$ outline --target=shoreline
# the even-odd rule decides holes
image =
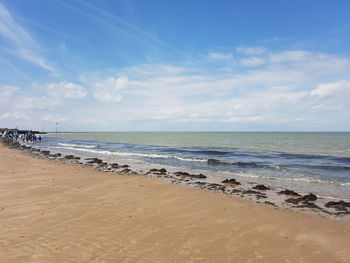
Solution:
[[[230,262],[234,261],[275,262],[287,261],[296,262],[349,262],[350,256],[347,245],[350,241],[350,222],[334,220],[282,210],[266,205],[258,204],[195,188],[188,188],[166,183],[158,179],[114,173],[100,173],[89,167],[50,160],[43,160],[0,145],[1,166],[0,175],[0,253],[4,262],[98,262],[135,261],[150,262]]]
[[[147,165],[146,170],[136,170],[131,165],[123,164],[111,163],[96,157],[84,158],[79,156],[58,151],[51,152],[47,150],[41,150],[33,145],[29,146],[15,142],[7,145],[13,148],[21,150],[35,157],[52,160],[74,163],[85,166],[90,166],[99,171],[109,173],[116,173],[128,175],[133,175],[157,178],[168,183],[180,185],[185,187],[196,188],[211,191],[232,197],[247,200],[254,203],[261,203],[279,208],[283,210],[289,210],[306,214],[315,214],[319,216],[332,218],[338,220],[350,221],[350,200],[321,197],[311,193],[305,193],[297,192],[293,189],[289,189],[274,187],[253,182],[237,181],[237,177],[228,179],[226,178],[209,175],[200,170],[190,170],[180,171],[176,168],[167,170],[161,165]]]
[[[283,189],[289,189],[306,194],[311,192],[327,199],[342,199],[350,201],[350,181],[347,175],[350,168],[350,160],[345,153],[337,155],[333,150],[326,154],[322,151],[318,154],[310,153],[320,147],[311,143],[311,152],[307,155],[303,149],[296,153],[292,148],[280,145],[279,140],[271,141],[271,135],[260,137],[269,144],[255,150],[251,148],[254,141],[248,136],[234,138],[232,134],[217,138],[213,137],[211,143],[203,143],[204,139],[210,141],[210,139],[195,135],[195,136],[185,133],[180,136],[159,133],[159,140],[146,133],[131,136],[127,133],[119,134],[115,139],[112,134],[108,135],[97,133],[93,135],[86,135],[46,137],[44,141],[36,146],[42,150],[48,150],[52,153],[60,152],[64,155],[78,155],[82,160],[88,157],[97,157],[108,163],[117,162],[130,165],[136,171],[142,170],[147,171],[152,167],[163,166],[168,170],[173,168],[191,173],[201,173],[209,176],[220,177],[224,179],[231,178],[244,182],[253,182]],[[294,140],[299,136],[287,135],[285,139]],[[242,145],[241,139],[247,140],[247,146]],[[277,151],[276,146],[282,147]],[[193,141],[189,144],[189,139]],[[304,149],[309,149],[306,145]]]

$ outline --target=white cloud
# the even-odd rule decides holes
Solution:
[[[304,61],[309,59],[313,60],[313,58],[309,56],[311,55],[315,55],[310,52],[301,50],[293,50],[289,51],[286,51],[278,53],[272,54],[270,56],[270,61],[273,63],[278,63],[293,62],[297,62]]]
[[[236,50],[239,53],[246,55],[258,55],[262,54],[266,52],[266,48],[257,46],[258,47],[246,47],[240,46],[242,47],[237,47]]]
[[[124,70],[127,75],[139,77],[142,76],[150,76],[163,74],[170,75],[175,75],[190,71],[188,70],[190,69],[186,68],[177,66],[162,64],[153,64],[149,63],[151,64],[142,64],[129,67]]]
[[[49,97],[58,98],[82,98],[86,97],[87,94],[85,90],[82,86],[73,83],[67,82],[62,82],[58,83],[49,83],[42,85],[34,85],[34,88],[44,89],[47,93]]]
[[[310,94],[312,95],[310,96],[324,96],[333,95],[333,94],[338,92],[342,92],[342,96],[347,95],[343,92],[350,94],[350,81],[346,80],[340,80],[335,82],[319,84],[316,89],[312,90]]]
[[[19,91],[19,88],[15,86],[7,85],[0,85],[0,98],[3,97],[7,97],[11,96],[15,94]]]
[[[1,115],[0,114],[0,119],[3,120],[28,120],[29,118],[26,114],[19,112],[9,112],[5,113]]]
[[[241,67],[239,63],[223,71],[203,65],[203,60],[180,66],[160,64],[149,64],[135,65],[131,67],[84,75],[84,85],[93,88],[92,95],[97,100],[110,103],[100,103],[94,106],[94,101],[76,100],[74,105],[64,98],[89,96],[82,86],[65,82],[36,85],[48,92],[41,96],[15,94],[19,92],[16,87],[7,87],[0,90],[10,96],[12,101],[16,101],[12,109],[2,108],[2,112],[23,109],[29,116],[38,111],[37,121],[56,121],[89,129],[100,129],[102,124],[109,129],[144,129],[168,129],[174,124],[184,130],[194,127],[198,129],[214,129],[219,126],[225,129],[240,129],[240,127],[252,127],[302,130],[318,129],[322,130],[337,129],[350,126],[345,124],[350,117],[350,82],[347,78],[350,67],[350,59],[330,54],[298,50],[294,51],[289,50],[281,52],[266,52],[260,56],[251,55],[241,58],[242,60],[260,58],[265,61],[257,68]],[[113,116],[109,112],[118,112],[118,119]],[[43,111],[39,110],[45,110],[45,114],[42,118]],[[261,61],[256,60],[256,65]]]
[[[20,90],[18,87],[9,85],[0,85],[0,108],[0,112],[7,111],[11,105],[13,105],[16,101],[15,97],[19,96]],[[2,108],[4,109],[1,110],[1,107]]]
[[[317,111],[332,111],[336,110],[337,111],[342,110],[346,110],[346,106],[345,106],[342,104],[335,104],[329,105],[329,103],[327,104],[317,104],[311,107],[312,110]]]
[[[44,115],[41,119],[43,121],[45,121],[54,123],[58,122],[57,123],[67,122],[67,118],[65,117],[54,115],[46,114],[48,115]]]
[[[258,116],[252,116],[236,117],[231,117],[227,119],[227,122],[252,122],[263,121],[264,119],[264,117],[262,116],[256,115]]]
[[[24,90],[14,86],[0,86],[0,111],[2,106],[3,110],[6,109],[25,110],[29,112],[37,110],[50,110],[54,109],[58,106],[64,104],[64,99],[79,98],[84,98],[87,94],[84,88],[76,84],[70,83],[63,82],[59,83],[49,83],[40,85],[36,84],[33,84],[31,89],[26,92]],[[28,116],[32,116],[29,113]]]
[[[57,106],[62,104],[62,102],[56,99],[50,98],[43,96],[38,97],[34,96],[30,96],[26,95],[27,96],[20,96],[16,97],[16,103],[12,106],[16,109],[27,110],[35,110],[52,109],[56,107]]]
[[[36,42],[26,30],[15,21],[13,17],[5,6],[0,2],[0,35],[4,37],[8,41],[9,53],[19,58],[34,64],[40,67],[49,71],[54,72],[55,70],[43,57],[39,55],[40,46]]]
[[[215,52],[211,52],[208,54],[208,58],[210,61],[221,60],[231,60],[232,58],[232,54],[230,53],[223,53]]]
[[[319,114],[315,111],[321,102],[307,90],[312,85],[317,86],[323,78],[335,78],[340,75],[344,75],[350,68],[350,60],[328,54],[305,52],[293,52],[270,53],[265,55],[266,61],[259,70],[246,70],[238,74],[230,73],[228,68],[227,71],[210,75],[206,71],[191,73],[184,71],[178,74],[173,74],[143,75],[139,80],[135,76],[129,79],[129,88],[125,91],[133,101],[132,111],[128,100],[117,112],[129,112],[125,116],[129,121],[156,120],[161,123],[165,121],[181,123],[185,122],[192,123],[258,123],[266,125],[290,125],[298,129],[305,127],[312,127],[320,117],[312,114]],[[334,101],[322,101],[323,110],[329,109],[343,111],[346,107],[339,108],[331,107]],[[280,59],[271,60],[268,56],[273,56]],[[333,62],[327,64],[325,60]],[[153,72],[158,72],[155,67]],[[283,62],[283,67],[279,64]]]
[[[258,66],[262,65],[266,63],[265,60],[259,57],[254,56],[252,57],[245,58],[240,60],[240,64],[246,66]]]
[[[111,77],[106,79],[99,82],[94,83],[95,90],[94,94],[94,98],[101,101],[106,102],[119,102],[122,98],[121,94],[121,90],[126,89],[128,85],[128,78],[124,77]]]

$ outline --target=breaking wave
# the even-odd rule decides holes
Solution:
[[[91,148],[96,148],[96,145],[84,145],[78,144],[62,143],[58,143],[58,145],[69,147],[76,147]]]
[[[168,159],[172,158],[177,159],[182,161],[197,162],[207,162],[207,160],[206,159],[192,158],[188,158],[177,156],[167,155],[147,153],[143,153],[123,152],[114,151],[102,150],[97,150],[82,148],[72,147],[66,146],[68,147],[57,147],[55,148],[60,148],[84,152],[95,153],[103,155],[113,155],[124,156],[128,156],[132,157],[133,156],[137,157],[154,158],[161,158]]]

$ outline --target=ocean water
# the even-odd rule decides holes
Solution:
[[[228,178],[233,177],[244,181],[262,183],[281,188],[289,188],[305,192],[312,192],[322,196],[350,199],[350,133],[334,133],[312,132],[308,133],[296,132],[89,132],[85,133],[53,133],[45,135],[40,147],[58,151],[77,154],[88,157],[94,156],[116,162],[121,160],[125,162],[130,161],[149,165],[150,169],[154,165],[177,168],[179,170],[197,170],[215,176]]]

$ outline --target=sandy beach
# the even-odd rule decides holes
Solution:
[[[257,204],[202,190],[174,185],[152,178],[103,173],[96,171],[89,167],[34,158],[19,151],[0,146],[0,262],[350,262],[350,223],[320,217],[281,210],[267,205]]]

